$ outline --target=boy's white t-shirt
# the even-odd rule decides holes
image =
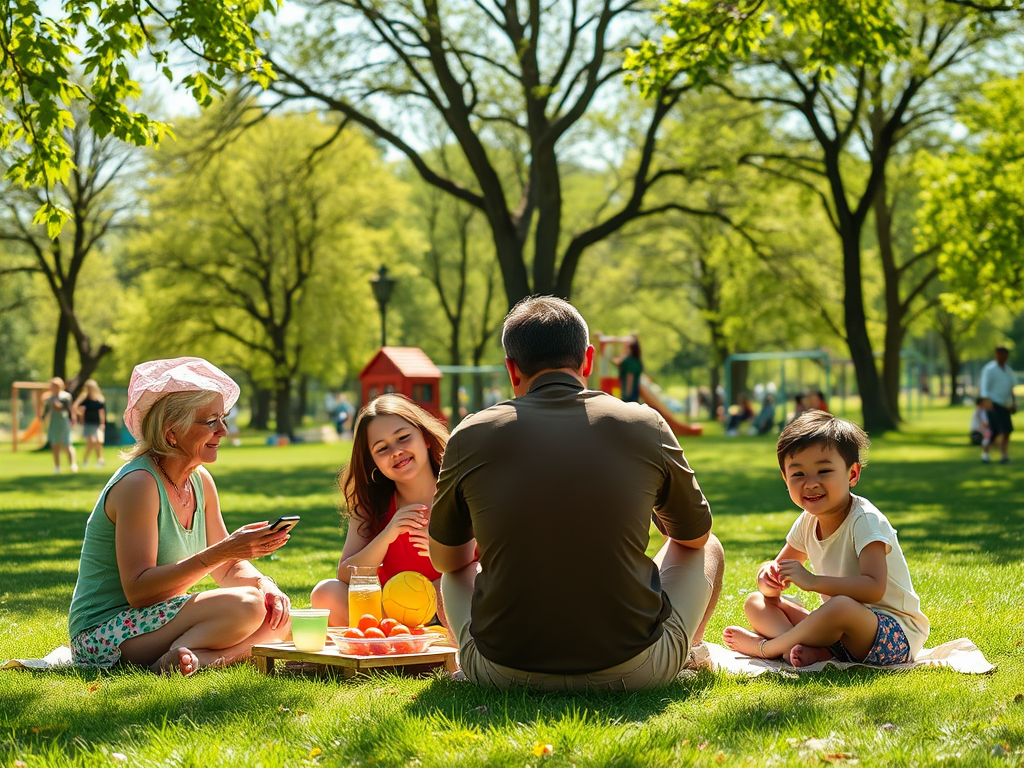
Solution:
[[[905,633],[914,656],[922,649],[929,632],[929,621],[921,611],[919,599],[913,588],[907,564],[898,542],[895,529],[871,502],[862,497],[852,495],[853,502],[848,516],[834,533],[826,540],[819,540],[816,533],[818,520],[805,510],[797,519],[787,536],[787,542],[807,555],[815,573],[822,576],[849,577],[860,575],[859,556],[864,547],[873,542],[881,540],[886,546],[887,584],[883,598],[876,604],[865,603],[868,608],[888,615],[897,621]]]

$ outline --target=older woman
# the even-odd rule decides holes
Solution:
[[[79,574],[69,614],[69,629],[75,662],[106,668],[122,661],[149,666],[155,672],[189,674],[210,663],[229,664],[250,655],[252,644],[281,640],[290,632],[289,598],[248,561],[272,553],[288,541],[288,531],[272,531],[266,522],[247,524],[229,535],[222,517],[215,482],[203,465],[216,461],[220,439],[226,434],[225,415],[239,397],[238,384],[212,364],[200,358],[178,358],[141,363],[132,373],[124,422],[138,442],[124,457],[130,460],[107,482],[87,523]],[[187,591],[209,574],[220,588],[191,594]]]

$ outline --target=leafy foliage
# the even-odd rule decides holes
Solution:
[[[982,87],[981,98],[964,104],[959,115],[973,141],[944,156],[920,154],[918,163],[926,179],[918,219],[918,237],[923,241],[941,242],[940,269],[948,290],[942,298],[950,311],[966,319],[989,311],[993,304],[1002,303],[1018,309],[1024,302],[1024,173],[1024,78],[995,80]]]
[[[140,304],[123,322],[129,351],[138,359],[175,350],[217,350],[216,359],[247,372],[252,380],[278,391],[278,429],[284,432],[289,397],[300,377],[307,374],[323,381],[339,380],[369,357],[377,317],[366,281],[377,262],[401,247],[403,235],[391,227],[403,198],[403,191],[364,136],[353,129],[312,158],[310,152],[336,131],[311,114],[266,119],[211,158],[201,153],[202,139],[188,136],[179,153],[167,159],[150,201],[149,233],[134,246],[138,266],[146,271]]]
[[[662,8],[659,19],[672,30],[658,41],[646,40],[639,48],[629,50],[624,67],[632,72],[628,81],[637,83],[643,95],[652,96],[660,86],[682,75],[697,86],[703,87],[730,70],[735,63],[757,57],[770,48],[786,48],[802,54],[804,72],[830,80],[839,64],[871,66],[881,64],[902,48],[905,32],[896,17],[891,0],[749,0],[727,3],[716,0],[672,0]]]
[[[24,186],[50,189],[59,183],[67,183],[75,162],[65,133],[75,125],[74,104],[88,104],[88,126],[101,138],[110,135],[137,146],[154,144],[170,131],[168,126],[129,106],[143,92],[129,66],[147,56],[170,82],[179,79],[201,106],[211,103],[212,93],[223,91],[224,79],[241,72],[265,88],[275,74],[259,48],[252,24],[260,12],[274,12],[281,0],[237,0],[225,3],[184,0],[175,4],[143,0],[136,2],[64,0],[59,17],[46,16],[43,3],[33,0],[11,0],[0,7],[0,148],[13,150],[15,158],[7,170],[8,178]],[[65,207],[47,198],[36,214],[36,223],[45,223],[54,238],[69,215]],[[171,67],[171,54],[184,50],[190,63],[179,76]],[[79,72],[88,79],[88,86],[80,84]]]

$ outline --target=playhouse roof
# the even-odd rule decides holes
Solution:
[[[392,368],[402,375],[408,378],[441,378],[441,372],[426,354],[420,348],[410,347],[382,347],[365,367],[359,376],[360,380],[376,368]]]

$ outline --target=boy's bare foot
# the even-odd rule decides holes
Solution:
[[[789,656],[790,663],[795,667],[804,667],[833,658],[833,654],[828,648],[809,646],[798,644],[791,649]]]
[[[188,676],[196,672],[200,667],[199,660],[192,651],[184,647],[179,647],[168,651],[150,667],[152,671],[163,676],[171,675],[178,672],[184,676]]]
[[[729,626],[723,630],[723,639],[729,648],[740,653],[757,658],[764,658],[761,652],[762,643],[767,638],[738,626]]]

